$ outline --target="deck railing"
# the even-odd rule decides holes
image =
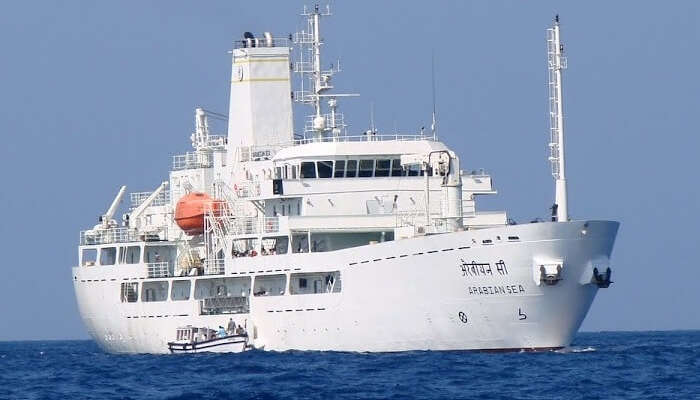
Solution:
[[[173,170],[180,170],[202,168],[207,168],[213,165],[212,159],[212,155],[210,153],[196,152],[189,152],[187,153],[173,156]]]
[[[88,245],[96,245],[131,242],[140,242],[145,241],[147,242],[167,240],[168,234],[167,227],[163,227],[156,231],[150,231],[146,232],[137,230],[133,228],[123,227],[116,227],[107,229],[97,229],[85,230],[80,232],[80,240],[79,242],[81,246]]]
[[[147,274],[148,278],[163,278],[171,276],[170,267],[170,263],[166,261],[164,262],[159,262],[147,263]]]
[[[116,227],[116,228],[80,231],[80,245],[96,245],[114,243],[118,243],[138,241],[140,236],[136,230],[134,229],[123,227]]]
[[[225,270],[224,259],[206,259],[204,266],[204,275],[217,275],[224,274]]]
[[[370,133],[359,135],[348,135],[330,136],[319,138],[299,138],[294,140],[273,145],[257,146],[244,146],[237,149],[238,154],[237,157],[240,162],[269,160],[273,158],[278,151],[284,148],[289,147],[313,143],[336,142],[371,142],[394,141],[437,141],[436,137],[432,135],[418,134],[402,134],[398,133],[392,134],[377,134]]]
[[[133,210],[144,202],[153,192],[136,192],[130,194],[130,198],[131,204],[130,208]],[[160,206],[168,204],[170,201],[170,191],[166,189],[160,192],[153,201],[150,205],[153,206]]]
[[[201,314],[205,315],[228,314],[249,313],[249,302],[247,296],[236,296],[234,297],[211,297],[200,300],[200,306]]]
[[[254,197],[260,196],[261,192],[260,182],[256,181],[245,181],[234,184],[233,189],[234,194],[239,198],[243,198]]]

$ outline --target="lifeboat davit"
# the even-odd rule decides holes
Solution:
[[[178,226],[189,235],[197,235],[204,233],[204,215],[210,210],[217,212],[219,208],[220,202],[210,197],[207,193],[193,192],[182,197],[176,204],[175,215],[174,219]]]

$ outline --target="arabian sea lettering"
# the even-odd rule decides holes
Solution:
[[[501,294],[510,295],[515,295],[525,293],[525,289],[522,285],[518,284],[519,285],[508,285],[486,286],[468,286],[468,295],[497,295]]]

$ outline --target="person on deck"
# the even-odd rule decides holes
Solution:
[[[232,318],[230,318],[227,328],[227,332],[231,335],[235,334],[236,330],[236,325]]]
[[[220,337],[224,337],[227,336],[225,329],[221,326],[219,326],[218,336]]]

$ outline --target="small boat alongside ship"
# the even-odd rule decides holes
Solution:
[[[253,348],[249,344],[247,332],[241,327],[234,331],[229,331],[219,332],[213,329],[202,327],[194,327],[190,325],[176,329],[176,340],[167,343],[169,351],[174,354],[186,353],[209,352],[231,352],[236,353],[245,351]]]

